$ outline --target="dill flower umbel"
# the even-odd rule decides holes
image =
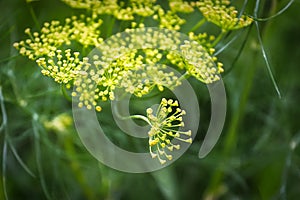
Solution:
[[[42,75],[52,78],[55,82],[62,84],[63,94],[67,97],[71,96],[73,101],[79,108],[94,109],[99,112],[102,110],[102,102],[120,100],[115,91],[123,91],[141,98],[153,91],[162,92],[167,88],[171,91],[183,83],[183,80],[192,77],[205,84],[210,84],[221,79],[220,74],[224,71],[222,62],[218,62],[214,54],[216,46],[229,31],[245,27],[252,23],[252,19],[245,15],[239,14],[235,7],[231,6],[229,0],[204,0],[198,1],[170,0],[166,2],[155,0],[130,0],[126,1],[112,0],[60,0],[75,9],[82,9],[78,12],[86,11],[86,15],[71,16],[62,21],[54,20],[43,23],[40,30],[26,29],[25,33],[28,39],[14,43],[14,47],[18,50],[20,54],[34,61],[40,67]],[[186,114],[180,107],[177,100],[163,98],[157,108],[149,108],[145,111],[147,116],[133,115],[128,117],[144,120],[152,127],[148,133],[150,155],[162,164],[176,156],[174,150],[184,149],[184,143],[192,143],[191,130],[184,130],[185,126],[183,119]],[[203,24],[209,22],[215,24],[220,31],[218,35],[210,35],[200,29]],[[203,16],[196,24],[192,24],[194,20],[187,24],[186,23],[189,18],[197,14],[196,8]],[[73,85],[73,91],[66,91],[70,90]]]
[[[159,162],[163,164],[168,160],[172,160],[173,156],[169,152],[180,149],[180,144],[176,144],[176,140],[183,141],[183,142],[192,143],[191,131],[180,131],[184,127],[183,116],[187,113],[180,108],[177,100],[167,99],[163,98],[159,106],[155,112],[152,108],[147,108],[147,117],[151,126],[149,133],[148,131],[149,141],[149,148],[152,158],[158,158]]]
[[[97,111],[101,111],[100,101],[114,100],[115,96],[114,91],[119,88],[138,97],[142,97],[150,92],[156,87],[162,92],[165,87],[173,89],[185,78],[192,76],[204,83],[208,84],[219,80],[224,67],[213,55],[216,45],[227,31],[245,27],[251,23],[252,19],[244,15],[238,15],[237,11],[228,0],[207,0],[191,2],[180,0],[169,0],[166,5],[156,0],[130,0],[126,3],[115,0],[108,1],[94,0],[61,0],[73,8],[87,9],[87,15],[72,16],[67,18],[62,22],[55,20],[45,22],[40,31],[33,31],[28,27],[25,32],[29,39],[15,43],[14,47],[19,50],[20,54],[36,61],[41,70],[42,74],[51,78],[57,83],[65,84],[69,90],[73,84],[75,90],[69,93],[74,97],[78,97],[78,106],[90,109],[94,107]],[[183,38],[179,31],[186,20],[184,16],[194,12],[197,7],[204,17]],[[204,32],[197,33],[193,32],[207,21],[211,22],[219,26],[222,31],[218,36],[210,35]],[[107,36],[102,36],[101,27],[104,19],[109,19],[112,24],[103,34]],[[180,70],[183,76],[178,77],[168,69],[169,65]],[[120,23],[119,33],[110,35],[115,30],[114,21],[131,21]],[[98,55],[87,57],[90,50],[94,48],[98,50]],[[156,28],[147,27],[148,22]],[[106,41],[101,37],[108,37]],[[110,16],[103,18],[106,14]]]

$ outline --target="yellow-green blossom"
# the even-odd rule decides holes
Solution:
[[[215,24],[221,28],[223,32],[226,32],[230,30],[239,29],[247,26],[251,24],[253,20],[253,19],[249,17],[244,15],[238,16],[238,12],[234,6],[230,6],[230,1],[228,0],[205,0],[201,1],[198,1],[193,4],[198,7],[200,11],[206,19],[206,20]]]
[[[34,60],[40,57],[47,55],[52,52],[54,52],[58,49],[61,49],[62,46],[70,46],[72,43],[72,41],[77,42],[81,44],[85,47],[91,45],[95,46],[102,42],[102,38],[98,36],[101,34],[99,28],[102,23],[102,19],[95,19],[97,18],[96,14],[91,17],[87,17],[82,15],[79,17],[73,16],[70,18],[66,18],[64,24],[62,24],[58,21],[54,20],[50,22],[45,22],[43,26],[39,32],[32,32],[28,27],[24,32],[30,37],[23,41],[18,42],[14,43],[14,47],[18,49],[21,55],[27,56],[29,59]]]
[[[117,0],[102,1],[100,0],[60,0],[73,8],[84,9],[95,11],[97,10],[98,11],[94,13],[101,14],[110,14],[114,13],[114,11],[119,9],[119,8]]]
[[[169,0],[169,6],[172,12],[176,12],[189,13],[193,12],[194,10],[193,6],[188,2],[187,1],[179,0]]]
[[[135,68],[143,63],[141,61],[142,57],[135,58],[135,51],[124,54],[115,60],[105,59],[105,56],[94,55],[90,59],[86,58],[90,63],[86,64],[84,74],[82,72],[80,77],[79,75],[74,82],[75,90],[72,94],[73,97],[78,97],[79,107],[86,107],[87,109],[91,109],[94,105],[97,111],[101,111],[100,105],[98,105],[100,101],[114,100],[115,96],[114,94],[114,90],[123,86],[122,82],[126,73],[126,71],[135,69]]]
[[[58,50],[48,53],[47,57],[42,57],[37,59],[36,62],[42,69],[41,71],[43,75],[53,78],[56,82],[65,84],[75,79],[81,72],[82,66],[87,63],[84,63],[86,62],[80,60],[79,56],[80,52],[75,52],[72,54],[70,49],[68,49],[63,52],[60,50]]]
[[[100,36],[100,27],[102,23],[102,19],[98,19],[97,15],[93,14],[92,17],[87,17],[81,14],[79,18],[75,16],[66,19],[66,22],[70,21],[71,22],[70,29],[70,39],[78,42],[83,45],[83,47],[91,46],[95,46],[101,43],[103,40]]]
[[[111,15],[120,20],[134,20],[136,14],[137,15],[144,17],[150,16],[154,13],[153,4],[157,1],[155,0],[131,0],[125,4],[124,2],[119,2],[116,0],[103,1],[97,0],[61,0],[70,6],[74,8],[78,8],[90,10],[94,13],[96,13],[99,15],[108,14],[106,15]]]
[[[168,160],[172,160],[172,156],[169,152],[180,149],[180,144],[176,143],[176,140],[183,141],[188,143],[192,143],[191,131],[180,131],[184,127],[183,116],[186,114],[185,111],[179,108],[179,105],[177,100],[167,99],[163,98],[159,106],[155,112],[152,108],[147,108],[147,117],[150,123],[151,127],[150,131],[148,132],[149,140],[149,148],[152,158],[158,158],[160,163],[163,164]]]
[[[94,57],[92,62],[89,58],[85,57],[83,59],[85,64],[82,68],[83,71],[81,71],[80,76],[77,77],[74,81],[75,90],[72,93],[73,98],[77,101],[78,101],[78,107],[80,108],[84,107],[90,110],[94,107],[97,111],[101,111],[102,109],[100,105],[98,105],[99,93],[97,90],[98,89],[97,85],[97,81],[99,78],[99,71],[95,71],[94,69],[91,69],[91,62],[93,63],[97,63],[97,59],[98,58]]]
[[[71,128],[72,123],[73,121],[72,117],[68,114],[67,113],[63,113],[58,115],[51,120],[49,121],[45,121],[44,124],[45,128],[51,130],[52,130],[58,133],[67,133],[69,128]]]
[[[167,67],[166,65],[158,64],[153,65],[147,64],[145,65],[146,64],[140,66],[137,70],[124,72],[123,79],[122,77],[121,85],[125,90],[125,91],[135,95],[138,97],[142,97],[142,96],[147,94],[152,91],[155,87],[157,87],[159,91],[163,91],[165,87],[170,88],[174,88],[179,85],[180,85],[180,82],[174,72],[168,72],[166,71]]]
[[[40,33],[38,32],[33,32],[33,34],[29,28],[25,29],[25,33],[29,36],[29,38],[23,41],[18,42],[14,43],[14,47],[18,49],[21,55],[26,56],[30,59],[34,60],[40,57],[48,54],[51,52],[53,52],[59,47],[63,44],[70,44],[69,34],[69,30],[64,30],[59,21],[54,20],[49,23],[48,22],[44,23],[44,27],[42,28]]]
[[[133,9],[134,14],[144,17],[147,17],[153,15],[155,11],[155,9],[153,9],[154,5],[154,2],[155,4],[156,0],[130,0],[131,5]]]
[[[60,0],[62,1],[68,5],[74,8],[87,9],[91,9],[89,8],[95,7],[93,6],[101,3],[101,1],[97,0]],[[114,0],[110,0],[112,1],[108,1],[110,2],[114,2]],[[116,0],[115,1],[116,3]]]
[[[195,41],[189,41],[185,40],[184,44],[180,45],[180,52],[171,52],[167,54],[166,58],[171,61],[172,64],[176,65],[180,68],[186,70],[186,74],[193,76],[202,82],[207,83],[211,83],[220,79],[219,75],[224,71],[222,67],[222,63],[216,63],[216,57],[212,57],[211,55],[215,49],[211,48],[209,52],[201,45]]]
[[[26,28],[29,39],[14,44],[20,53],[36,61],[42,69],[42,74],[53,78],[56,82],[75,86],[72,96],[78,98],[78,106],[90,109],[94,107],[99,111],[101,110],[99,103],[101,101],[114,100],[114,92],[116,88],[121,88],[130,93],[140,97],[151,92],[153,88],[157,87],[159,91],[163,91],[164,87],[173,88],[180,85],[180,79],[167,67],[170,63],[181,70],[186,75],[190,75],[205,83],[210,83],[219,80],[219,74],[223,71],[221,63],[215,64],[216,58],[212,56],[213,52],[212,42],[215,38],[204,33],[196,35],[192,32],[188,35],[193,41],[183,41],[182,34],[171,30],[178,30],[185,21],[176,13],[181,12],[192,12],[191,4],[181,0],[173,0],[169,1],[170,10],[165,9],[153,0],[132,0],[127,3],[116,1],[78,0],[63,0],[74,7],[90,9],[93,11],[90,17],[83,16],[66,18],[64,24],[57,21],[46,22],[40,32],[33,32]],[[109,14],[121,20],[133,20],[136,15],[144,17],[151,16],[159,22],[159,27],[167,29],[145,28],[143,23],[132,22],[132,27],[140,27],[136,29],[125,29],[125,34],[117,33],[104,42],[101,37],[99,28],[102,23],[101,14]],[[79,58],[79,53],[75,49],[79,46],[80,50],[95,47],[100,54],[87,58],[84,53]]]
[[[216,39],[214,35],[209,35],[205,32],[199,33],[200,34],[196,34],[193,32],[189,32],[189,35],[188,35],[191,40],[196,41],[202,46],[211,54],[214,54],[212,53],[216,50],[214,50],[212,45],[215,40]]]
[[[180,17],[174,12],[170,10],[166,11],[162,8],[162,7],[158,6],[156,7],[157,11],[155,15],[153,15],[153,19],[159,22],[159,27],[161,28],[165,28],[171,30],[180,30],[182,24],[183,25],[186,21]]]

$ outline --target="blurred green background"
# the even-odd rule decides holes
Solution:
[[[298,199],[300,195],[300,145],[300,105],[300,81],[299,77],[300,39],[300,1],[296,1],[284,12],[275,18],[259,22],[260,32],[273,73],[281,93],[281,99],[277,94],[268,72],[259,41],[257,31],[254,25],[241,31],[233,32],[219,43],[217,50],[222,48],[226,43],[236,36],[235,40],[218,55],[218,59],[224,63],[225,72],[223,79],[226,87],[228,106],[226,122],[221,138],[211,153],[202,160],[197,157],[200,145],[208,127],[210,116],[210,101],[206,86],[192,79],[190,81],[199,94],[201,117],[200,127],[196,138],[189,150],[176,162],[160,171],[142,174],[130,174],[116,171],[105,166],[92,157],[82,145],[72,122],[71,102],[64,98],[59,85],[42,75],[35,63],[19,55],[12,44],[25,38],[24,29],[30,27],[36,31],[43,22],[55,19],[62,20],[66,17],[82,12],[71,8],[58,0],[44,1],[0,0],[0,64],[1,146],[1,186],[0,199],[71,199],[145,199],[208,199]],[[98,115],[106,132],[112,133],[111,137],[116,143],[126,145],[128,140],[117,127],[111,125],[111,116],[109,111],[103,111]],[[259,16],[267,17],[281,10],[290,1],[284,0],[267,0],[260,3]],[[246,9],[247,13],[252,15],[255,1],[250,1]],[[133,99],[133,103],[138,107],[144,107],[142,101]],[[232,1],[240,9],[245,1]],[[109,110],[110,104],[106,103],[103,110]],[[192,17],[189,22],[196,22],[198,18]]]

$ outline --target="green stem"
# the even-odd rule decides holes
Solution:
[[[117,116],[117,117],[123,120],[132,119],[139,119],[144,121],[150,125],[151,125],[151,124],[147,117],[146,117],[142,115],[136,115],[122,116],[119,112],[117,106],[115,106],[113,107],[113,111]]]
[[[271,15],[268,17],[264,18],[260,18],[256,16],[249,16],[252,18],[256,21],[263,22],[268,21],[276,17],[277,17],[283,13],[293,4],[295,0],[290,0],[286,5],[285,7],[284,7],[280,10],[276,12],[273,12],[272,15]],[[276,5],[274,4],[278,2],[274,1],[273,1],[273,5]]]
[[[150,125],[151,125],[151,124],[147,117],[146,117],[142,115],[132,115],[125,118],[127,118],[127,119],[131,118],[132,119],[140,119],[146,122]]]
[[[199,21],[196,25],[193,26],[189,32],[193,32],[202,26],[206,21],[206,20],[204,17],[203,19]]]
[[[31,5],[27,5],[29,6],[29,10],[33,20],[36,26],[39,30],[41,29],[40,24],[38,21],[38,20],[34,11]]]
[[[226,69],[223,75],[224,78],[227,74],[228,74],[235,68],[237,60],[239,59],[243,51],[243,48],[244,50],[248,37],[249,39],[250,32],[252,28],[252,25],[249,26],[251,27],[249,27],[244,40],[243,41],[239,49],[238,53],[233,60],[233,61],[230,68]]]
[[[66,89],[64,84],[61,84],[61,89],[64,96],[68,101],[72,101],[72,99],[68,93]]]
[[[86,56],[87,54],[87,48],[83,46],[80,54],[83,56]]]
[[[116,19],[114,16],[111,16],[110,25],[107,30],[108,30],[107,33],[106,37],[109,38],[111,35],[112,34]]]
[[[1,59],[0,62],[1,63],[8,61],[9,61],[18,57],[20,56],[18,55],[14,55],[16,56],[13,56]]]
[[[144,23],[145,17],[140,17],[139,24],[140,24]]]
[[[6,110],[4,102],[4,98],[2,92],[2,86],[0,86],[0,105],[2,117],[2,119],[0,127],[0,133],[4,135],[4,140],[2,150],[2,168],[1,173],[0,171],[2,177],[0,180],[0,184],[3,193],[0,193],[0,197],[3,199],[8,199],[7,190],[6,172],[7,166],[7,137],[8,133],[7,124],[7,117]],[[3,130],[3,134],[2,132]]]
[[[151,125],[151,124],[147,117],[146,117],[142,115],[132,115],[128,116],[124,117],[126,116],[121,116],[118,112],[114,112],[118,115],[118,117],[124,120],[131,119],[139,119],[144,121],[150,125]]]
[[[227,31],[222,30],[220,34],[218,36],[214,41],[212,44],[213,47],[215,47],[225,35],[227,32]]]
[[[178,81],[182,81],[183,79],[187,79],[191,76],[187,70],[183,75],[179,77]]]
[[[32,122],[33,134],[34,142],[35,158],[37,169],[38,175],[41,185],[42,189],[47,200],[50,200],[51,198],[47,184],[45,178],[43,165],[42,158],[42,154],[41,141],[42,139],[40,131],[38,126],[39,116],[37,113],[33,113],[32,116]]]

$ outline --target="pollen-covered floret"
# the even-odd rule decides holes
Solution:
[[[151,127],[150,131],[148,132],[149,140],[149,148],[152,158],[158,158],[159,162],[163,164],[168,160],[172,160],[173,158],[169,152],[180,149],[180,144],[177,144],[175,140],[190,143],[192,144],[191,131],[184,131],[180,130],[184,127],[183,116],[186,114],[185,111],[180,108],[177,100],[167,99],[163,98],[161,102],[156,111],[151,108],[147,108],[147,117],[150,123]]]

